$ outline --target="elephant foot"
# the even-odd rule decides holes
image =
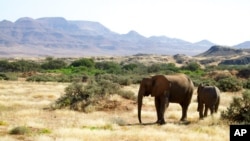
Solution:
[[[185,118],[181,118],[180,121],[187,121],[187,119]]]
[[[162,125],[166,124],[165,120],[157,120],[156,123],[160,125]]]
[[[199,120],[203,120],[205,118],[201,117],[200,116]]]

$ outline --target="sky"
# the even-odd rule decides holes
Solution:
[[[63,17],[68,20],[83,20],[99,22],[114,32],[122,34],[125,34],[132,30],[133,30],[146,37],[155,36],[163,36],[180,39],[194,43],[206,39],[216,44],[230,46],[236,45],[245,41],[250,41],[250,0],[0,0],[0,21],[7,20],[14,22],[21,17],[29,17],[35,19],[43,17]]]

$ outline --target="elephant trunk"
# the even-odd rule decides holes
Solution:
[[[143,99],[143,95],[141,91],[139,91],[138,96],[138,100],[137,98],[138,102],[138,117],[139,123],[143,123],[141,121],[141,111]]]

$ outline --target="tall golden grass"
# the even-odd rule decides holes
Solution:
[[[167,124],[160,126],[155,124],[141,125],[138,124],[136,103],[132,104],[133,109],[120,111],[118,110],[103,112],[105,111],[98,111],[90,113],[86,113],[74,111],[68,109],[52,110],[46,110],[46,108],[64,93],[64,88],[68,86],[68,83],[38,83],[19,81],[0,81],[0,140],[3,141],[28,140],[41,141],[94,141],[148,141],[164,141],[168,140],[175,141],[186,141],[201,140],[212,141],[216,140],[221,141],[225,141],[229,140],[229,125],[220,119],[220,112],[228,107],[232,99],[233,95],[237,95],[239,94],[225,93],[221,93],[221,104],[219,108],[219,113],[212,116],[209,116],[203,120],[199,120],[197,109],[196,92],[194,93],[192,102],[189,108],[188,115],[189,124],[184,124],[179,121],[181,114],[181,107],[177,104],[171,103],[166,111],[165,116]],[[152,123],[156,121],[156,114],[154,106],[154,101],[152,97],[145,97],[142,109],[142,119],[144,123]],[[24,126],[32,130],[28,133],[15,135],[9,133],[14,128]],[[136,95],[140,85],[134,85],[123,88],[133,91]],[[111,98],[121,101],[127,101],[118,96],[115,96]],[[131,102],[126,103],[131,104]]]

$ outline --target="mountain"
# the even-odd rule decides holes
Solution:
[[[241,43],[237,45],[235,45],[236,48],[247,49],[249,49],[250,47],[250,41],[246,41],[246,42]]]
[[[45,56],[49,55],[54,56],[72,56],[95,55],[128,55],[141,53],[150,54],[166,54],[171,55],[176,54],[197,55],[215,44],[205,40],[197,43],[191,43],[180,39],[163,36],[144,37],[135,31],[131,31],[126,34],[119,34],[112,31],[98,22],[86,21],[71,21],[61,17],[49,17],[34,19],[27,17],[23,17],[14,22],[4,20],[0,22],[0,56],[20,56],[24,55],[39,56]]]
[[[243,50],[239,49],[237,49],[230,47],[216,45],[214,46],[213,46],[206,51],[202,53],[197,55],[197,57],[210,57],[225,56],[239,55],[243,55],[245,52]]]
[[[207,40],[202,40],[193,44],[195,44],[195,45],[203,47],[204,49],[208,49],[210,47],[214,46],[215,44]]]

